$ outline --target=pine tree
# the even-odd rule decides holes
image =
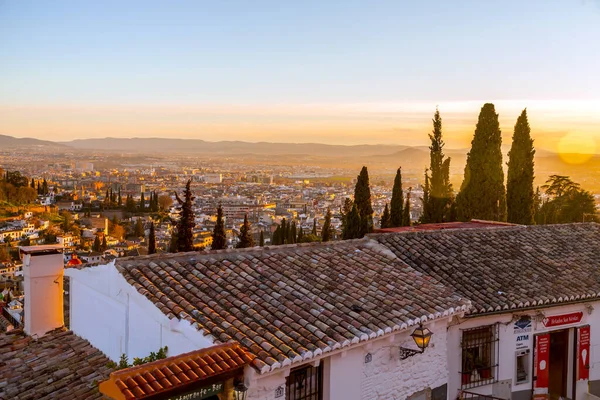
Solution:
[[[360,219],[359,230],[356,237],[360,238],[373,230],[373,219],[372,217],[373,211],[371,203],[371,195],[369,183],[369,179],[367,167],[363,166],[357,180],[354,197],[354,205],[356,205]]]
[[[345,224],[342,235],[344,240],[353,239],[359,237],[361,220],[356,204],[353,204],[351,211],[347,214],[345,220]]]
[[[215,227],[213,231],[212,239],[213,238],[211,249],[215,250],[226,249],[226,234],[224,226],[223,215],[223,209],[220,203],[217,210],[217,219]]]
[[[176,198],[181,207],[179,214],[179,219],[177,223],[177,247],[179,252],[194,251],[193,239],[194,241],[193,233],[193,229],[195,226],[195,217],[193,209],[193,202],[194,198],[191,189],[191,180],[188,180],[184,194],[184,200],[181,200],[176,192]]]
[[[331,220],[332,214],[330,209],[328,208],[325,218],[325,220],[322,228],[321,235],[322,242],[327,242],[331,240],[332,233],[331,230]]]
[[[411,222],[410,209],[411,208],[410,203],[411,190],[410,187],[406,197],[406,202],[403,211],[402,226],[411,226]]]
[[[317,220],[316,215],[313,219],[313,225],[312,229],[311,234],[317,236]]]
[[[265,243],[264,238],[264,234],[262,230],[260,232],[259,245],[260,247],[264,247]]]
[[[390,205],[390,227],[398,227],[402,225],[402,221],[403,213],[404,202],[402,186],[402,179],[401,168],[398,168],[395,178],[393,187],[391,200]]]
[[[150,226],[150,229],[148,243],[148,254],[155,254],[156,252],[156,246],[155,227],[153,221]]]
[[[387,203],[386,202],[385,207],[381,218],[380,225],[381,229],[389,228],[391,223],[390,216],[389,208]]]
[[[472,142],[472,147],[467,156],[463,182],[457,200],[457,206],[458,218],[463,221],[468,221],[475,218],[479,219],[504,221],[506,217],[506,196],[504,184],[504,175],[502,167],[501,134],[497,115],[493,104],[487,103],[482,107]]]
[[[254,240],[252,236],[251,230],[251,226],[248,220],[247,213],[244,218],[244,222],[240,229],[239,241],[236,248],[246,248],[254,246]]]
[[[449,220],[451,204],[454,200],[452,186],[449,180],[450,157],[444,160],[442,133],[442,120],[437,109],[433,121],[433,131],[429,136],[431,143],[430,148],[430,164],[429,169],[431,176],[426,172],[426,179],[423,204],[423,214],[422,221],[425,223],[436,223],[445,222]]]
[[[535,151],[533,147],[526,109],[525,109],[519,117],[515,125],[511,149],[509,153],[506,194],[507,210],[507,221],[513,223],[529,225],[534,223],[535,203],[535,194],[533,189],[534,171],[534,157]]]

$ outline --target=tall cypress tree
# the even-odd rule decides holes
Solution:
[[[101,250],[103,251],[107,250],[107,244],[106,235],[103,235],[102,243],[101,246]]]
[[[463,182],[457,200],[457,206],[458,218],[463,221],[474,219],[495,220],[502,221],[506,220],[506,197],[502,164],[501,141],[501,133],[498,120],[498,115],[493,104],[485,103],[481,110],[472,142],[472,147],[467,156]]]
[[[277,226],[276,230],[273,232],[272,239],[272,245],[280,245],[282,244],[281,239],[282,232],[281,230],[281,226]]]
[[[388,205],[386,202],[385,206],[380,222],[380,228],[384,229],[385,228],[389,228],[391,223],[390,218],[390,214]]]
[[[281,222],[280,228],[280,235],[279,239],[280,243],[278,244],[285,244],[287,241],[287,234],[288,229],[287,228],[286,220],[284,217]]]
[[[153,221],[150,226],[150,229],[148,243],[148,254],[155,254],[156,252],[156,246],[155,227]]]
[[[223,211],[220,203],[217,210],[217,219],[215,227],[213,231],[212,238],[212,244],[211,248],[214,250],[226,249],[226,234],[224,226],[223,215]]]
[[[304,235],[302,226],[301,225],[298,231],[297,239],[297,243],[302,243],[302,242]]]
[[[295,221],[292,221],[291,228],[289,229],[288,236],[288,243],[296,243],[297,230],[296,223]]]
[[[406,201],[405,205],[403,209],[403,213],[402,226],[411,226],[411,221],[410,208],[411,208],[410,201],[411,191],[410,187],[408,193],[407,191]]]
[[[358,238],[360,233],[360,229],[361,219],[356,204],[353,204],[351,211],[346,215],[344,229],[342,234],[344,240]]]
[[[141,195],[139,207],[139,208],[142,213],[145,209],[145,199],[144,192],[142,192]]]
[[[402,222],[404,202],[402,187],[402,181],[401,168],[398,168],[395,178],[392,192],[392,196],[390,204],[390,227],[397,227],[402,226]]]
[[[244,218],[244,222],[240,229],[239,241],[236,248],[246,248],[254,246],[254,240],[252,236],[250,224],[248,220],[247,213]]]
[[[193,240],[193,229],[195,226],[195,217],[192,203],[194,198],[191,191],[191,180],[188,180],[184,194],[184,200],[181,200],[176,192],[176,198],[181,207],[179,214],[179,219],[177,223],[177,247],[179,252],[194,251]]]
[[[121,207],[122,205],[122,198],[121,193],[121,189],[119,186],[118,195],[118,206]]]
[[[331,230],[331,220],[332,214],[330,209],[328,208],[322,229],[321,236],[322,242],[326,242],[331,240],[332,233]]]
[[[94,250],[92,251],[99,252],[101,247],[101,243],[98,235],[96,235],[95,238],[92,248]]]
[[[260,234],[259,241],[259,245],[260,247],[264,247],[265,243],[264,238],[264,233],[261,229]]]
[[[533,187],[534,173],[534,157],[535,151],[533,147],[533,141],[530,134],[530,126],[528,120],[526,109],[524,109],[518,118],[515,125],[511,148],[509,155],[507,178],[507,221],[513,223],[530,225],[534,223],[535,201],[535,195]]]
[[[431,143],[430,148],[430,164],[429,169],[431,176],[426,173],[426,188],[423,200],[423,222],[439,223],[448,221],[450,217],[450,210],[453,200],[453,193],[452,186],[449,181],[449,176],[450,158],[444,159],[442,133],[442,120],[440,116],[439,110],[436,110],[433,121],[433,131],[429,136]]]
[[[316,215],[313,219],[313,225],[312,229],[311,234],[317,236],[317,220]]]
[[[371,201],[371,195],[369,181],[368,171],[366,166],[363,166],[359,175],[358,176],[355,188],[354,201],[354,205],[356,205],[360,219],[359,230],[356,237],[360,238],[373,230],[373,220],[372,216],[373,212]]]

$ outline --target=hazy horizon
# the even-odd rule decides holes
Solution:
[[[600,54],[591,51],[600,35],[600,1],[503,2],[497,5],[472,0],[453,4],[437,0],[426,4],[384,1],[376,8],[361,2],[308,2],[297,4],[268,1],[257,3],[236,2],[225,4],[182,1],[175,6],[158,1],[104,2],[100,3],[65,1],[48,2],[0,1],[0,88],[0,134],[60,141],[76,139],[112,137],[174,137],[191,139],[291,143],[428,145],[432,114],[438,106],[444,121],[444,140],[449,148],[469,148],[480,107],[488,101],[496,105],[505,144],[509,144],[518,114],[527,107],[536,147],[556,152],[600,152],[600,80],[591,79],[600,68]]]

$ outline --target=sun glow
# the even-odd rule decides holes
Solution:
[[[559,154],[562,160],[570,164],[582,164],[589,160],[596,153],[596,141],[592,136],[580,133],[568,133],[558,141],[557,148]]]

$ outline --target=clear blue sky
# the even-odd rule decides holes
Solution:
[[[336,104],[421,102],[434,105],[445,102],[490,99],[577,100],[599,99],[600,87],[600,2],[595,0],[459,1],[156,1],[50,1],[0,0],[0,106],[144,105],[279,104]]]

